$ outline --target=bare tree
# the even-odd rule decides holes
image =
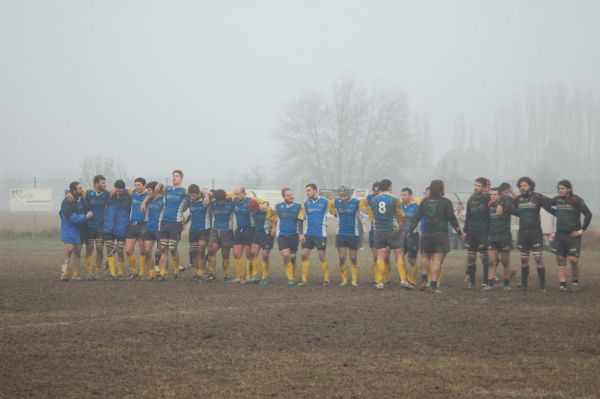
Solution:
[[[410,130],[408,102],[404,93],[396,91],[386,91],[375,88],[369,90],[358,85],[352,79],[344,79],[333,84],[330,96],[317,93],[310,93],[299,97],[285,107],[276,138],[281,146],[281,173],[286,176],[305,177],[331,187],[343,184],[366,185],[375,180],[384,177],[401,177],[417,165],[420,155],[418,150],[421,137]]]
[[[108,183],[114,182],[115,180],[120,179],[128,180],[127,174],[122,165],[111,157],[104,157],[100,154],[94,154],[96,155],[85,157],[81,163],[81,172],[82,184],[86,187],[93,187],[93,177],[98,174],[102,175],[106,178]]]

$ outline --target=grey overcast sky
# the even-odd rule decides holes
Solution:
[[[361,84],[400,88],[407,93],[412,109],[430,115],[436,158],[449,146],[456,114],[463,113],[476,130],[490,127],[495,109],[531,85],[562,83],[600,93],[600,1],[449,1],[126,1],[52,1],[0,0],[0,93],[1,175],[78,176],[80,159],[98,152],[121,161],[131,175],[164,175],[177,166],[196,178],[242,173],[243,165],[270,165],[278,148],[272,137],[285,102],[304,91],[327,91],[334,81],[349,75]]]

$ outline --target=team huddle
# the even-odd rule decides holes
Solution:
[[[543,243],[540,214],[542,208],[556,217],[556,231],[550,243],[558,264],[559,290],[568,292],[569,261],[572,275],[571,289],[576,290],[579,283],[579,259],[582,235],[591,222],[592,214],[581,198],[574,194],[569,180],[562,180],[557,184],[558,195],[552,199],[535,192],[535,182],[526,176],[518,180],[519,195],[515,197],[508,183],[492,188],[487,178],[475,179],[473,193],[467,203],[464,233],[457,220],[452,202],[444,196],[444,183],[440,180],[432,180],[423,199],[416,198],[409,187],[402,188],[400,198],[392,194],[392,181],[384,179],[373,184],[371,194],[361,199],[353,197],[354,190],[342,187],[334,199],[321,198],[316,184],[305,185],[306,201],[298,203],[291,188],[281,189],[282,201],[276,204],[248,196],[244,187],[236,186],[231,194],[222,189],[209,190],[194,184],[184,187],[182,170],[172,172],[172,185],[166,186],[140,177],[135,179],[133,188],[127,189],[124,180],[116,180],[110,192],[106,187],[106,179],[100,175],[94,176],[92,189],[84,190],[78,182],[71,183],[61,206],[61,238],[64,244],[65,256],[61,269],[61,280],[80,280],[79,269],[82,247],[85,243],[86,279],[134,279],[164,281],[170,273],[178,280],[181,267],[178,247],[184,225],[189,224],[189,254],[195,281],[211,281],[217,279],[217,254],[221,255],[223,280],[227,283],[251,283],[268,284],[272,249],[276,240],[282,259],[288,287],[308,284],[310,252],[315,248],[321,264],[322,285],[330,285],[330,268],[326,257],[327,237],[327,216],[332,215],[338,219],[335,244],[338,253],[341,286],[357,286],[359,278],[358,251],[362,244],[362,219],[370,220],[369,243],[373,256],[373,285],[379,290],[391,283],[392,254],[396,265],[401,287],[439,293],[444,260],[449,250],[449,226],[457,233],[467,249],[465,288],[475,288],[477,255],[483,266],[483,290],[493,290],[499,266],[503,265],[503,290],[510,290],[513,273],[509,260],[512,247],[511,216],[519,217],[517,244],[521,260],[521,282],[518,289],[528,289],[530,255],[534,258],[541,292],[546,290],[545,269],[542,257]],[[297,269],[297,253],[301,247],[299,280]],[[230,275],[231,253],[235,264],[234,275]],[[130,271],[125,275],[125,259]],[[422,262],[416,264],[419,252]]]

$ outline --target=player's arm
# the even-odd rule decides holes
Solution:
[[[337,216],[337,210],[335,206],[335,200],[329,200],[328,203],[328,212],[333,216]]]
[[[549,213],[555,216],[557,214],[556,210],[553,206],[553,201],[549,198],[541,194],[540,195],[541,207]]]
[[[415,216],[411,222],[410,229],[411,234],[413,233],[415,229],[418,225],[423,216],[423,207],[424,206],[420,205]]]
[[[468,199],[465,214],[464,229],[464,233],[466,233],[469,231],[469,227],[471,216],[472,211],[471,210],[471,201],[469,200]],[[456,218],[455,214],[454,217]],[[453,212],[452,212],[453,214],[455,213]]]
[[[394,211],[397,222],[400,230],[402,230],[404,223],[405,214],[402,208],[402,203],[399,197],[393,197]]]

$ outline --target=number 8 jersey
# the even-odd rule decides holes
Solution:
[[[374,229],[376,233],[390,233],[397,232],[399,229],[397,219],[403,217],[404,215],[401,204],[401,200],[388,192],[384,192],[374,197],[373,197],[369,203],[369,207],[374,220]]]

